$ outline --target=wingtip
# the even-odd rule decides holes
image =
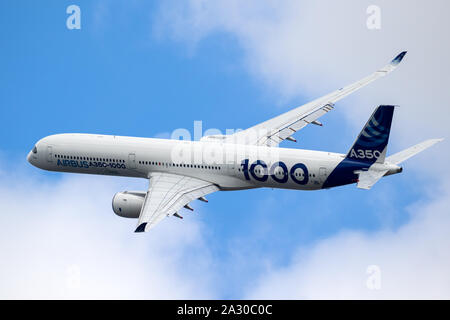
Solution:
[[[433,144],[439,143],[445,140],[443,139],[445,138],[434,138],[432,139],[426,140]]]
[[[402,61],[404,57],[407,53],[407,51],[404,51],[399,54],[392,60],[391,64],[396,66],[397,65]]]
[[[141,224],[136,228],[135,233],[138,233],[145,232],[145,230],[147,223],[143,223]]]

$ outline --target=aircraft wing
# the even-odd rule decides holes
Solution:
[[[322,125],[316,120],[334,108],[334,104],[341,99],[374,81],[393,71],[404,58],[406,51],[404,51],[391,61],[391,63],[382,68],[370,75],[354,83],[333,92],[320,98],[301,106],[247,129],[226,137],[226,142],[235,143],[257,145],[276,146],[285,139],[296,141],[291,136],[310,123]]]
[[[165,217],[173,215],[180,209],[193,200],[198,199],[208,194],[220,190],[217,186],[209,182],[181,175],[165,173],[151,173],[149,187],[140,214],[137,228],[135,232],[146,232],[154,226]]]

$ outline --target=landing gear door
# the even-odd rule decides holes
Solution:
[[[128,168],[131,169],[136,169],[136,157],[135,153],[130,153],[128,157]]]
[[[53,150],[52,146],[47,146],[47,161],[49,162],[53,162]]]
[[[324,183],[327,177],[327,171],[325,167],[320,167],[319,172],[319,179],[321,183]]]
[[[235,154],[236,154],[234,149],[227,146],[225,149],[225,157],[224,162],[226,166],[227,172],[228,174],[232,176],[237,175],[237,168]]]
[[[235,164],[230,162],[230,163],[227,164],[228,172],[229,175],[234,175],[236,174],[235,169],[236,171],[235,166]]]

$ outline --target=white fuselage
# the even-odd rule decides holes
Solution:
[[[229,144],[206,141],[188,141],[89,134],[59,134],[46,137],[38,142],[34,150],[29,153],[28,161],[36,167],[51,171],[147,178],[151,172],[166,172],[198,178],[216,184],[222,190],[234,190],[263,187],[308,190],[321,189],[329,175],[344,159],[345,155],[335,153],[294,149]],[[345,183],[356,182],[351,179]]]

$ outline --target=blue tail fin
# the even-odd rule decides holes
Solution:
[[[394,109],[394,106],[388,105],[382,105],[376,108],[376,109],[362,130],[346,157],[346,159],[372,164],[376,162],[384,163],[390,131]]]

